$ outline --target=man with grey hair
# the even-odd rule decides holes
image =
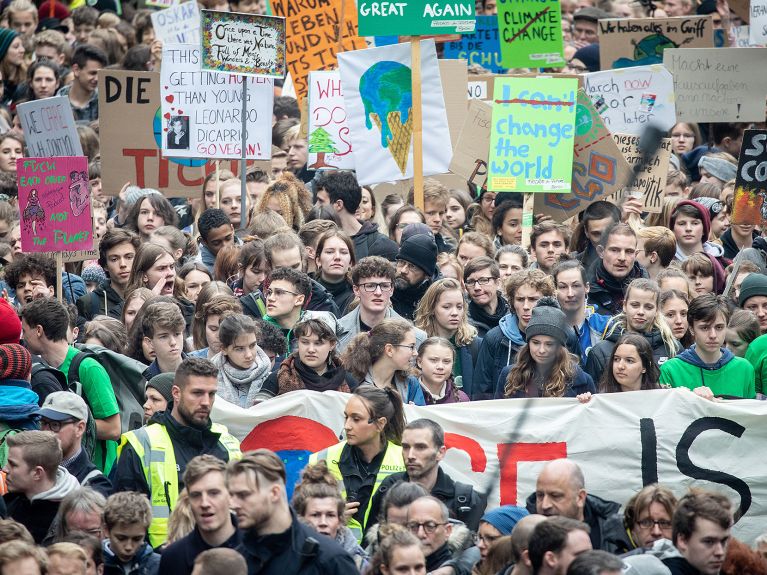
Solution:
[[[103,527],[103,514],[106,503],[105,497],[93,488],[87,487],[81,487],[68,494],[61,502],[58,512],[53,522],[53,533],[55,541],[62,541],[70,532],[80,531],[96,537],[100,540],[104,538]]]
[[[448,544],[448,540],[453,532],[454,525],[450,523],[448,507],[436,497],[429,495],[418,498],[408,507],[406,527],[419,539],[426,558],[426,572],[431,573],[444,566],[454,566],[455,562]]]
[[[538,476],[535,493],[528,497],[526,504],[529,512],[548,516],[562,516],[584,522],[589,526],[592,545],[594,549],[605,549],[607,541],[615,539],[619,533],[611,533],[609,527],[605,525],[609,517],[620,510],[619,503],[605,500],[594,495],[587,494],[583,472],[575,462],[567,459],[559,459],[548,462]]]

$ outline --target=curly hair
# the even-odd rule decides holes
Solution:
[[[517,290],[524,285],[532,288],[539,292],[544,296],[554,296],[556,291],[552,277],[541,270],[537,269],[527,269],[519,272],[510,277],[506,282],[505,289],[507,300],[512,306]]]
[[[301,193],[299,187],[304,185],[296,176],[288,172],[284,172],[279,179],[270,185],[264,192],[259,199],[254,211],[258,214],[269,207],[270,200],[276,199],[280,207],[280,214],[288,225],[297,232],[304,223],[304,214],[300,204]]]

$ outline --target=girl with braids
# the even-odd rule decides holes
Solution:
[[[341,362],[347,372],[347,382],[352,389],[361,384],[370,384],[381,389],[395,389],[399,394],[403,401],[417,405],[425,405],[424,396],[417,378],[408,374],[416,354],[416,334],[410,322],[401,319],[385,319],[366,333],[360,333],[351,340],[344,351]]]
[[[406,573],[410,575],[426,575],[426,560],[420,542],[412,533],[405,531],[403,527],[396,525],[385,525],[381,530],[382,540],[378,550],[373,557],[370,573],[372,575],[395,575],[399,573]]]
[[[458,388],[462,388],[464,381],[470,386],[473,381],[476,360],[482,340],[477,335],[477,329],[469,323],[463,289],[457,279],[445,278],[435,282],[426,290],[415,312],[415,326],[425,331],[429,337],[439,337],[448,340],[454,349],[454,362],[452,366],[453,381]]]
[[[586,392],[596,393],[596,388],[591,377],[581,370],[578,357],[570,353],[566,347],[572,328],[566,316],[559,307],[554,297],[542,297],[532,311],[532,315],[525,332],[527,341],[518,353],[516,363],[512,366],[508,366],[501,372],[500,379],[505,384],[503,397],[510,398],[539,397],[573,397]]]
[[[345,511],[346,501],[341,494],[341,489],[336,479],[330,472],[325,461],[321,461],[316,464],[305,467],[301,476],[301,482],[296,486],[293,496],[291,505],[301,520],[313,527],[318,533],[325,535],[336,541],[354,560],[358,569],[362,574],[367,569],[368,561],[367,554],[359,545],[353,533],[346,525]]]
[[[681,348],[660,309],[661,288],[654,280],[639,278],[633,280],[626,288],[622,313],[615,316],[607,326],[603,340],[595,345],[588,353],[585,370],[592,378],[600,379],[612,351],[621,335],[625,332],[637,333],[643,335],[651,346],[655,363],[659,366],[669,359],[675,357]]]
[[[345,513],[349,518],[348,524],[359,544],[365,530],[378,520],[370,516],[371,508],[370,503],[383,480],[391,475],[405,470],[400,444],[405,422],[403,405],[400,395],[391,387],[380,389],[372,385],[360,385],[353,393],[346,405],[344,412],[344,431],[346,440],[310,456],[309,463],[314,464],[324,460],[331,474],[342,484],[342,497],[347,501]]]
[[[418,350],[417,365],[421,373],[420,381],[427,405],[462,402],[469,401],[468,395],[457,388],[451,373],[454,363],[456,352],[450,341],[441,337],[431,337],[422,343]]]

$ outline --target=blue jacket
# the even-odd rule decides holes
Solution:
[[[458,357],[460,358],[461,366],[462,389],[471,399],[472,393],[475,367],[483,339],[477,336],[470,344],[457,348]]]
[[[590,392],[594,394],[598,392],[591,376],[584,372],[579,365],[576,368],[576,374],[574,380],[567,385],[562,397],[575,397],[580,394]],[[513,366],[509,365],[503,369],[496,383],[495,398],[503,398],[506,381],[507,377]],[[519,392],[512,397],[517,398],[521,398],[525,397],[524,392]]]
[[[500,321],[498,326],[488,331],[482,342],[477,359],[470,396],[473,401],[493,398],[496,385],[499,376],[503,368],[513,363],[519,350],[525,343],[525,336],[519,331],[517,316],[512,312],[503,317]]]
[[[591,348],[601,341],[612,316],[599,314],[595,312],[593,307],[587,305],[586,314],[586,318],[581,326],[575,330],[578,341],[579,352],[581,363],[581,367],[585,367],[588,354]]]
[[[158,575],[160,560],[161,556],[155,552],[149,543],[145,543],[137,552],[129,564],[122,563],[111,549],[107,538],[102,543],[104,559],[104,575]]]
[[[425,406],[426,404],[422,389],[418,378],[412,375],[408,375],[406,381],[398,380],[397,385],[398,390],[402,387],[407,386],[407,398],[403,397],[403,403],[407,404],[412,403],[419,406]],[[364,381],[357,381],[351,373],[347,372],[346,381],[353,392],[359,385],[368,384],[374,384],[374,382],[366,377]]]

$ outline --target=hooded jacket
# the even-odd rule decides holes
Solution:
[[[500,321],[509,311],[509,305],[499,291],[498,296],[498,305],[494,314],[490,314],[484,309],[472,301],[469,302],[468,311],[468,319],[470,324],[477,328],[478,336],[482,338],[492,329],[498,326]]]
[[[621,312],[623,304],[625,289],[634,279],[649,277],[646,271],[636,261],[626,277],[619,279],[608,273],[603,264],[603,259],[597,259],[587,271],[587,279],[590,285],[590,290],[588,296],[588,304],[594,307],[594,311],[599,314],[613,316]]]
[[[130,563],[122,563],[111,549],[109,539],[105,539],[102,543],[102,547],[104,559],[104,575],[157,575],[159,568],[161,556],[154,551],[150,544],[145,542],[143,546],[136,552]]]
[[[304,306],[304,310],[329,312],[339,318],[339,312],[331,293],[315,280],[311,280],[311,292],[308,300]],[[257,290],[239,298],[243,309],[244,313],[256,319],[261,319],[267,315],[265,299],[261,290]]]
[[[525,343],[525,335],[519,330],[517,316],[513,313],[509,313],[500,320],[498,326],[488,331],[482,342],[477,359],[474,375],[474,379],[471,390],[471,401],[494,398],[496,385],[503,368],[514,363],[517,352]]]
[[[607,334],[604,339],[591,348],[586,358],[585,370],[592,378],[596,382],[600,381],[605,368],[608,365],[610,356],[618,340],[624,332],[623,327],[619,326]],[[657,328],[653,328],[651,332],[642,334],[648,342],[652,348],[654,361],[660,366],[664,365],[672,356]],[[681,350],[681,346],[677,341],[677,346],[675,352]]]
[[[103,283],[92,292],[80,297],[77,301],[77,307],[79,315],[88,321],[92,320],[96,315],[106,315],[113,318],[122,319],[122,312],[124,304],[123,298],[112,288],[111,283],[108,281]]]
[[[754,368],[749,361],[735,356],[726,348],[721,349],[722,354],[719,360],[713,364],[707,364],[698,356],[695,344],[673,359],[668,361],[661,366],[660,383],[669,384],[673,387],[685,387],[692,389],[703,386],[709,387],[714,395],[741,398],[755,398]]]
[[[724,253],[724,258],[733,261],[740,251],[740,250],[732,236],[732,231],[731,228],[725,231],[720,237]],[[754,230],[752,233],[752,242],[758,238],[759,234]]]
[[[48,490],[28,498],[23,492],[12,492],[5,495],[4,499],[7,507],[8,517],[15,520],[23,525],[28,529],[36,544],[41,544],[50,530],[54,519],[58,511],[61,500],[70,493],[80,487],[80,483],[64,468],[59,465],[54,485]]]
[[[380,256],[390,261],[394,261],[400,247],[391,239],[378,231],[378,225],[369,221],[364,221],[361,228],[352,238],[354,244],[356,261],[368,256]]]
[[[608,548],[608,541],[615,539],[618,535],[615,530],[617,529],[612,521],[608,522],[612,515],[616,513],[620,510],[620,504],[612,501],[606,500],[591,494],[587,494],[583,512],[584,514],[584,522],[591,528],[590,536],[593,549],[598,550],[604,550]],[[536,514],[536,496],[533,492],[526,500],[526,507],[529,513]]]
[[[32,391],[30,382],[23,380],[7,379],[0,381],[0,423],[5,423],[10,429],[19,430],[37,430],[39,398],[38,394]]]
[[[337,352],[341,353],[355,336],[362,332],[360,324],[360,308],[359,306],[338,320],[338,334]],[[416,344],[418,348],[427,338],[426,332],[416,327],[413,327],[416,335]],[[390,307],[386,310],[385,319],[403,319],[399,314]]]

